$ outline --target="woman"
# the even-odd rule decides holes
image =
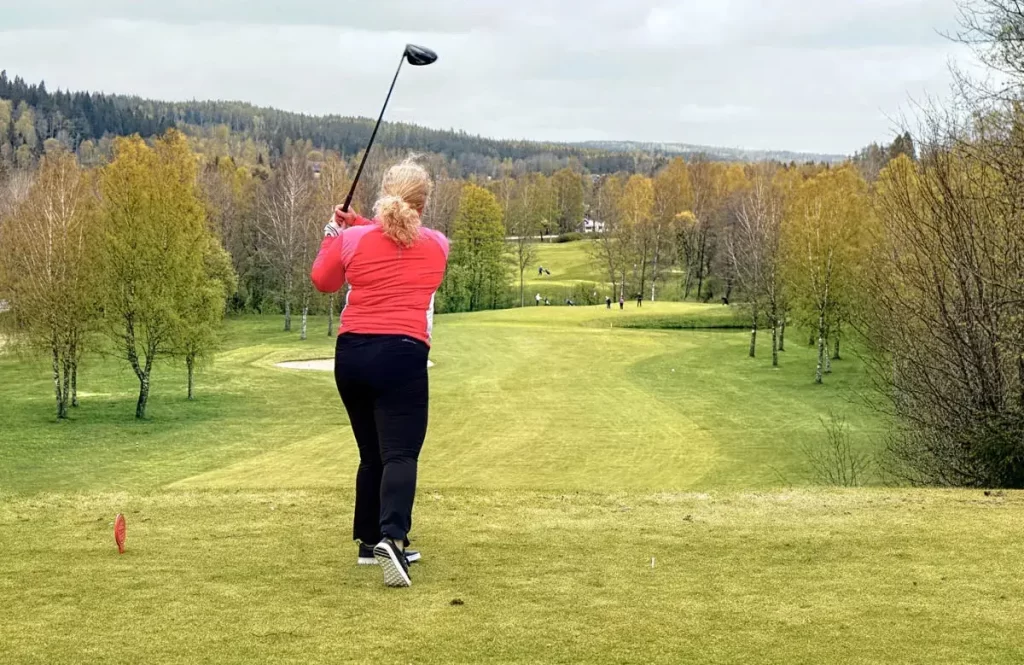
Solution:
[[[357,474],[353,537],[360,543],[360,562],[379,562],[387,586],[410,586],[408,540],[415,492],[418,457],[426,434],[428,406],[427,364],[433,320],[434,295],[443,280],[450,245],[442,233],[421,227],[421,217],[432,187],[426,170],[408,159],[390,168],[384,176],[373,221],[336,207],[310,275],[319,292],[336,292],[347,282],[349,286],[342,314],[336,348],[335,379],[358,445],[360,462]]]

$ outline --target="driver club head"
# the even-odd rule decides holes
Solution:
[[[423,66],[431,64],[437,60],[438,56],[434,51],[428,48],[411,44],[407,44],[405,50],[405,56],[410,65],[419,66]]]

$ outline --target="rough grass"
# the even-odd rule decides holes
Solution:
[[[44,360],[0,356],[0,659],[0,663],[360,663],[385,653],[394,662],[455,663],[825,663],[1014,663],[1022,661],[1018,525],[1024,494],[870,489],[832,491],[810,488],[800,444],[824,435],[819,419],[833,409],[846,413],[856,446],[869,452],[883,425],[857,405],[865,380],[857,359],[842,360],[823,386],[813,386],[813,350],[792,343],[780,369],[771,369],[765,345],[757,360],[747,358],[744,332],[623,329],[651,317],[698,322],[729,315],[728,308],[646,302],[643,309],[541,308],[439,317],[433,358],[431,431],[424,452],[413,539],[426,556],[408,590],[384,590],[377,570],[356,567],[349,529],[356,451],[329,374],[277,369],[275,361],[330,356],[325,320],[313,319],[308,342],[280,331],[278,316],[228,321],[222,353],[198,377],[198,402],[186,402],[183,368],[158,366],[148,422],[134,422],[135,376],[108,357],[88,357],[81,374],[82,404],[70,422],[56,423]],[[117,511],[128,515],[128,554],[116,555],[111,524]]]

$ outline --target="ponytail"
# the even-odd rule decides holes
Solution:
[[[393,166],[385,173],[381,187],[381,195],[374,207],[375,212],[384,234],[400,247],[410,248],[418,239],[421,222],[421,211],[426,208],[431,188],[430,178],[426,170],[411,158]]]
[[[375,211],[385,235],[401,247],[410,248],[419,237],[420,217],[419,213],[414,209],[401,197],[392,195],[382,196],[376,203]]]

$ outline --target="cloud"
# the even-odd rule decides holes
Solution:
[[[937,33],[954,25],[954,0],[860,0],[848,3],[807,0],[561,0],[437,0],[433,2],[300,0],[287,4],[258,0],[185,1],[171,4],[110,0],[88,3],[66,0],[41,0],[17,6],[0,0],[0,60],[9,72],[56,87],[124,92],[165,99],[240,99],[302,112],[376,116],[403,44],[412,41],[434,47],[442,57],[436,65],[404,72],[387,117],[499,137],[557,140],[632,139],[850,153],[872,140],[885,140],[895,128],[892,120],[915,99],[946,94],[948,60],[964,61],[966,54]]]

